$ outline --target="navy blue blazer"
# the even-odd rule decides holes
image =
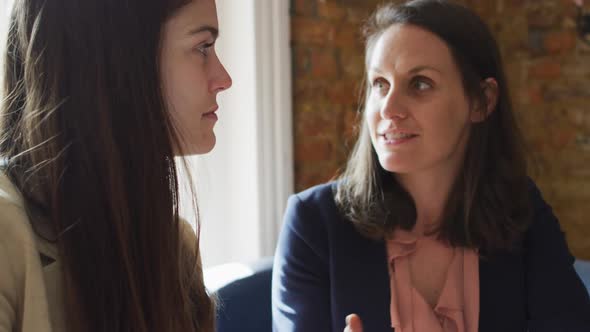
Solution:
[[[273,330],[283,332],[299,331],[306,332],[344,331],[346,314],[357,313],[362,318],[365,332],[392,332],[389,315],[390,297],[385,245],[361,236],[350,223],[344,219],[335,205],[333,193],[335,182],[314,187],[290,197],[274,260],[272,287]],[[495,254],[479,261],[480,279],[480,308],[479,331],[484,332],[566,332],[590,332],[590,302],[588,294],[573,267],[574,259],[569,251],[559,223],[535,186],[531,184],[531,193],[534,210],[534,221],[525,235],[523,243],[523,251]]]

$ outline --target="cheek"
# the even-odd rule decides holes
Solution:
[[[378,107],[374,101],[370,100],[368,100],[365,106],[365,111],[364,113],[366,125],[368,125],[369,131],[372,136],[377,127],[379,122],[381,119]]]
[[[370,109],[366,109],[365,113],[365,117],[363,125],[368,127],[368,132],[371,138],[371,141],[374,142],[379,121],[380,121],[379,113],[375,111]]]
[[[438,109],[434,109],[429,116],[424,118],[422,122],[424,131],[427,135],[425,140],[426,146],[433,156],[440,156],[452,154],[456,152],[460,152],[464,145],[466,135],[468,134],[469,118],[468,110],[466,106],[459,103],[450,102],[443,105],[439,105]]]
[[[421,114],[422,119],[421,123],[426,127],[428,132],[436,133],[436,136],[445,136],[443,137],[438,137],[438,139],[448,140],[461,134],[466,126],[469,124],[469,115],[468,106],[462,103],[453,102],[452,100],[447,100],[447,101],[433,105],[430,107],[428,112]]]
[[[204,113],[208,111],[207,83],[202,72],[194,66],[178,66],[169,77],[165,88],[167,99],[167,103],[172,113],[181,118],[182,121],[187,120],[187,116]]]

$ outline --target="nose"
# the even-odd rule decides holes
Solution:
[[[210,91],[216,93],[229,89],[232,85],[232,79],[224,66],[217,57],[217,65],[213,75],[210,81]]]
[[[408,117],[408,110],[404,103],[403,96],[397,90],[392,88],[389,92],[388,95],[383,98],[381,107],[380,114],[383,119],[392,120],[399,119],[397,120],[402,120]]]

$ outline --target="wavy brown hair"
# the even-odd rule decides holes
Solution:
[[[486,24],[475,14],[465,7],[445,0],[414,0],[399,5],[390,3],[378,8],[366,23],[363,30],[366,42],[366,61],[370,60],[374,46],[385,30],[395,24],[407,24],[417,26],[432,33],[445,42],[449,48],[461,74],[464,90],[472,106],[481,111],[485,110],[486,100],[482,83],[487,78],[495,78],[498,84],[498,100],[496,108],[483,122],[473,124],[466,150],[465,160],[448,198],[440,228],[440,237],[455,246],[478,248],[484,251],[511,249],[530,222],[531,215],[523,140],[513,113],[498,45]],[[335,193],[336,202],[340,209],[362,234],[375,239],[382,239],[396,228],[411,229],[415,224],[417,215],[415,205],[411,197],[397,182],[392,174],[382,168],[372,145],[365,117],[362,117],[359,136]],[[371,87],[366,83],[365,97]]]
[[[199,259],[197,238],[184,237],[178,211],[178,183],[174,154],[181,146],[163,98],[160,74],[161,30],[167,19],[188,1],[181,0],[15,0],[11,16],[4,59],[2,100],[0,124],[0,156],[5,159],[7,173],[24,197],[28,214],[37,233],[57,245],[64,276],[66,325],[69,331],[213,331],[213,305],[204,287]]]

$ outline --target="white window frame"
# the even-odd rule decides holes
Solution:
[[[292,107],[292,79],[290,39],[290,17],[288,0],[255,0],[256,43],[257,57],[257,98],[259,103],[258,122],[258,131],[259,163],[258,173],[260,197],[259,207],[261,216],[261,233],[276,235],[261,238],[261,252],[265,255],[273,255],[287,199],[293,193],[294,177]]]

